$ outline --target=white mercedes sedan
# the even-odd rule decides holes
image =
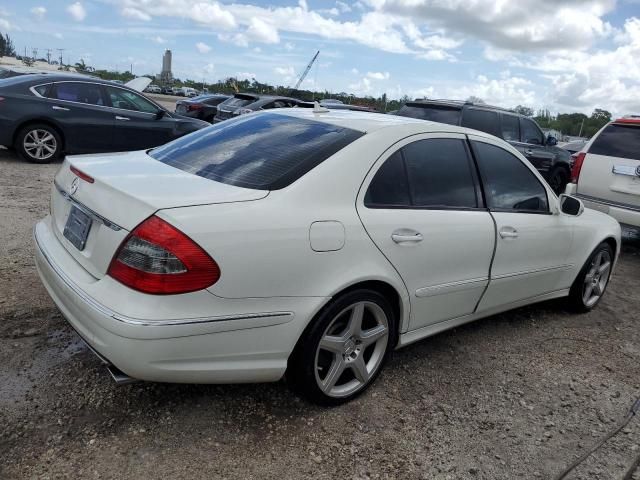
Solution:
[[[37,267],[46,289],[74,329],[109,367],[116,379],[200,383],[268,382],[287,376],[293,386],[313,402],[335,405],[354,398],[372,384],[392,350],[464,323],[527,304],[565,296],[575,310],[588,311],[601,301],[620,250],[620,226],[612,217],[587,209],[574,197],[556,195],[524,157],[504,141],[478,131],[403,117],[317,108],[277,110],[251,114],[204,129],[149,151],[68,157],[55,177],[49,215],[34,226]]]

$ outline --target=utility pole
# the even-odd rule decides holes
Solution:
[[[63,67],[63,53],[65,50],[66,49],[62,49],[58,48],[57,50],[59,53],[59,66],[62,67]]]
[[[35,62],[37,58],[38,50],[36,47],[33,47],[32,51],[33,55],[33,61]]]
[[[45,49],[47,50],[47,63],[50,64],[51,62],[51,49],[49,48]]]

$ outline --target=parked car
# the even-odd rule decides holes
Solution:
[[[145,90],[145,92],[150,93],[161,93],[161,89],[158,85],[152,84],[150,84]]]
[[[161,94],[170,95],[174,95],[174,91],[173,87],[167,86],[163,86],[161,89]]]
[[[173,89],[174,95],[186,97],[195,97],[199,94],[198,93],[194,88],[188,87],[178,87],[180,88],[175,88]]]
[[[589,207],[606,213],[614,217],[621,223],[640,231],[640,117],[627,117],[612,121],[600,130],[581,151],[575,154],[571,182],[567,187],[566,191],[580,199]]]
[[[50,214],[35,226],[36,264],[44,285],[73,327],[101,356],[119,381],[141,380],[194,383],[275,382],[286,373],[295,388],[317,403],[336,404],[356,397],[374,381],[391,350],[464,323],[530,303],[564,296],[576,311],[592,310],[602,297],[620,250],[620,225],[611,217],[583,207],[580,200],[563,195],[559,200],[533,166],[511,145],[484,132],[387,115],[346,111],[317,112],[299,107],[260,112],[213,126],[149,151],[67,158],[55,178]]]
[[[6,79],[0,82],[0,145],[14,147],[24,159],[37,163],[46,163],[58,158],[64,153],[86,153],[143,149],[159,145],[209,125],[205,122],[171,113],[137,91],[105,80],[47,74],[43,75],[28,75]]]
[[[396,115],[405,116],[466,127],[489,133],[503,139],[511,144],[527,158],[538,170],[557,194],[563,192],[569,180],[571,168],[571,158],[569,152],[557,147],[557,139],[551,136],[546,139],[540,128],[534,120],[509,110],[483,104],[475,104],[471,102],[432,100],[417,100],[402,106]]]
[[[186,100],[180,100],[176,102],[175,113],[203,120],[212,123],[217,111],[217,106],[224,101],[231,97],[227,95],[219,94],[206,94]]]
[[[214,119],[214,123],[245,114],[260,110],[293,107],[299,104],[299,100],[293,98],[276,96],[242,93],[238,93],[218,105],[218,109]]]
[[[569,152],[572,155],[577,152],[581,151],[585,146],[588,141],[587,139],[583,140],[580,140],[568,142],[562,142],[558,144],[558,147]]]
[[[321,102],[317,104],[323,108],[334,110],[349,110],[354,111],[373,112],[377,112],[374,108],[363,106],[339,103],[323,103]],[[303,108],[315,108],[316,102],[308,101],[300,101],[297,106]]]

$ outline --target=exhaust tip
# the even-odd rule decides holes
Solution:
[[[117,385],[123,385],[135,383],[140,382],[140,380],[130,377],[116,367],[112,365],[108,365],[106,368]]]

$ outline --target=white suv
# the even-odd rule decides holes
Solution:
[[[601,129],[586,145],[581,151],[573,155],[572,178],[566,189],[566,193],[580,198],[587,207],[610,214],[622,224],[640,229],[640,116],[629,116],[611,122]]]

